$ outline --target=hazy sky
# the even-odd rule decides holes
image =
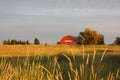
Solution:
[[[83,31],[86,27],[97,30],[100,33],[104,35],[106,44],[107,43],[112,43],[115,39],[115,37],[120,36],[120,0],[0,0],[0,42],[1,44],[3,40],[10,39],[25,40],[29,40],[32,44],[35,37],[39,38],[40,42],[43,43],[55,43],[60,40],[61,37],[65,35],[69,35],[78,36],[79,32]]]

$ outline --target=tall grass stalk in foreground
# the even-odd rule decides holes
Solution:
[[[120,78],[120,68],[116,69],[113,71],[111,71],[111,68],[114,64],[106,66],[106,62],[109,62],[104,60],[105,54],[107,50],[107,47],[102,54],[103,55],[98,55],[96,50],[94,47],[94,52],[93,54],[85,53],[84,49],[84,45],[83,47],[83,56],[78,56],[72,55],[72,56],[67,53],[62,53],[57,55],[45,56],[36,56],[38,55],[31,57],[22,57],[12,58],[14,57],[6,58],[0,58],[0,80],[119,80]],[[73,54],[75,53],[70,53]]]

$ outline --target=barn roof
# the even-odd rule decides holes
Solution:
[[[77,42],[76,38],[70,35],[68,35],[64,36],[60,41],[60,44],[64,44],[71,45],[77,44]]]

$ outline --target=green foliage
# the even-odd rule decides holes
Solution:
[[[119,45],[120,45],[120,37],[116,37],[116,41],[115,39],[114,44]]]
[[[82,44],[91,45],[92,44],[93,45],[104,44],[104,36],[101,34],[97,33],[97,31],[96,30],[92,30],[88,28],[87,28],[83,31],[85,32],[80,32],[78,37],[80,40]]]
[[[103,46],[104,42],[104,35],[100,34],[99,33],[99,37],[98,44],[102,44]]]
[[[17,44],[17,40],[13,39],[11,41],[12,46],[13,45]]]
[[[3,45],[7,45],[7,41],[5,39],[3,42]]]
[[[25,44],[29,44],[31,43],[27,40],[26,42],[25,40]]]
[[[73,55],[66,55],[65,53],[61,53],[61,54],[49,56],[42,56],[16,57],[8,57],[0,58],[0,80],[37,80],[119,80],[120,78],[120,58],[119,58],[120,56],[108,55],[104,56],[104,60],[103,57],[103,55],[99,53],[97,55],[97,53],[93,55],[92,54],[90,55],[89,53],[84,56],[84,59],[83,56],[77,55],[71,56]]]
[[[35,38],[34,41],[34,45],[39,45],[40,43],[39,39]]]
[[[3,45],[10,45],[11,43],[9,39],[8,40],[4,40],[3,43]]]

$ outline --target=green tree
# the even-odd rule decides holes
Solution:
[[[30,45],[30,43],[27,39],[25,42],[25,44]]]
[[[7,41],[5,39],[3,42],[3,45],[8,45]]]
[[[11,41],[11,45],[16,45],[17,44],[17,40],[13,39]]]
[[[39,45],[40,43],[39,39],[35,38],[34,41],[34,45]]]
[[[114,44],[119,45],[120,45],[120,37],[116,37],[115,42],[114,40]]]
[[[96,30],[92,30],[88,28],[87,28],[83,31],[85,32],[80,32],[78,37],[80,40],[82,44],[91,45],[92,44],[93,45],[104,44],[104,36],[101,34],[97,33],[97,31]]]
[[[98,44],[105,44],[104,41],[104,36],[101,34],[99,34],[99,37]]]
[[[8,46],[9,45],[10,45],[11,42],[9,38],[7,41]]]
[[[3,43],[3,45],[10,45],[10,43],[11,43],[9,39],[8,40],[4,40]]]

